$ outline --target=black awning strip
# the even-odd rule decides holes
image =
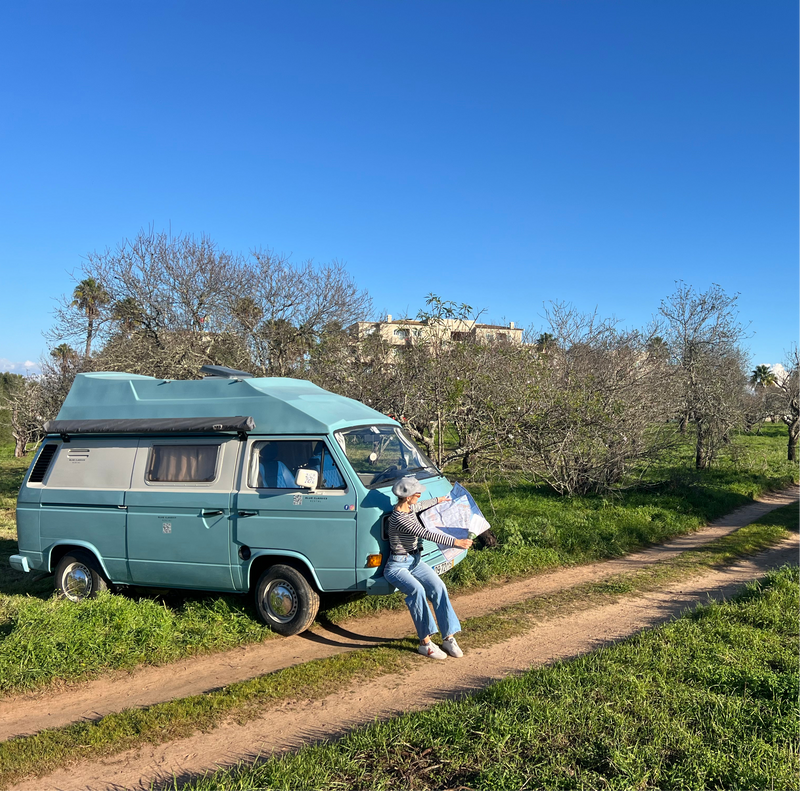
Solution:
[[[235,432],[241,434],[255,430],[255,422],[251,416],[235,416],[229,417],[163,418],[78,420],[48,420],[43,427],[46,434],[59,434],[63,436],[82,434],[140,434],[163,433],[202,433]]]

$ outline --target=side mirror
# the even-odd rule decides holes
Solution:
[[[315,470],[301,468],[296,472],[295,482],[297,487],[315,490],[317,487],[319,477],[319,473]]]

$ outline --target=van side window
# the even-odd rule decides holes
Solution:
[[[346,489],[345,482],[324,442],[301,440],[279,440],[253,443],[252,450],[249,485],[253,488],[296,488],[295,477],[299,469],[310,469],[319,472],[318,489]]]
[[[156,482],[212,482],[215,478],[219,445],[154,445],[151,452],[149,468],[147,474],[147,481]]]

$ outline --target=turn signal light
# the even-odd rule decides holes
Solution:
[[[382,560],[382,554],[372,554],[367,556],[366,568],[371,568],[380,567]]]

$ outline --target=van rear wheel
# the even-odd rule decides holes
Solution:
[[[305,576],[295,568],[284,564],[276,564],[264,571],[258,581],[255,593],[255,602],[259,617],[274,631],[284,636],[291,636],[302,632],[309,628],[316,616],[319,608],[319,596]]]
[[[76,550],[62,557],[57,564],[55,572],[55,588],[58,593],[70,601],[77,602],[94,597],[101,591],[108,590],[109,586],[94,556],[87,552]]]

